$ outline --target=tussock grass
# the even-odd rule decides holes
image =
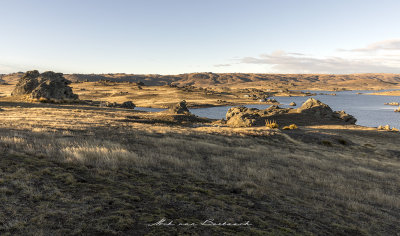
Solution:
[[[266,123],[266,127],[274,129],[279,128],[279,127],[278,123],[274,120],[268,120],[267,118]]]
[[[0,191],[7,195],[17,191],[25,197],[39,202],[45,199],[59,199],[69,206],[83,204],[84,199],[74,203],[74,197],[59,188],[51,192],[52,185],[47,185],[45,189],[38,188],[34,183],[40,176],[53,178],[64,186],[85,186],[81,181],[84,168],[95,169],[97,177],[106,183],[119,184],[121,188],[135,188],[133,182],[141,178],[115,177],[121,172],[151,175],[161,183],[150,180],[150,189],[142,189],[144,193],[150,193],[152,187],[168,183],[171,189],[154,192],[158,200],[167,203],[184,201],[188,208],[197,206],[198,202],[204,202],[202,214],[208,217],[226,217],[233,213],[227,213],[222,209],[239,209],[244,215],[244,210],[232,199],[237,195],[255,207],[246,206],[253,211],[259,209],[256,228],[262,232],[268,228],[262,219],[278,213],[278,219],[289,222],[285,229],[303,233],[310,232],[316,234],[332,232],[346,234],[392,234],[400,230],[398,222],[400,205],[398,190],[400,186],[400,161],[397,157],[399,143],[393,138],[396,133],[370,131],[350,132],[337,130],[331,131],[343,136],[346,141],[350,136],[354,144],[342,145],[339,140],[335,143],[325,139],[304,143],[310,132],[316,130],[299,129],[301,139],[288,133],[256,137],[246,136],[210,134],[195,131],[188,127],[155,126],[144,124],[129,124],[121,122],[121,118],[131,113],[124,111],[113,112],[99,111],[72,112],[66,109],[34,108],[21,111],[11,109],[0,113],[2,120],[0,138],[0,149],[7,155],[28,156],[23,159],[28,163],[25,167],[10,171],[7,175],[0,171],[0,179],[11,179]],[[66,165],[73,164],[74,168],[83,168],[78,174],[63,172],[53,175],[54,168],[28,171],[33,161],[49,160]],[[183,178],[189,178],[193,183],[201,183],[205,185],[219,186],[216,193],[204,186],[198,192],[193,185],[180,195],[173,195]],[[16,217],[8,219],[2,218],[3,230],[23,228],[34,223]],[[119,197],[124,196],[134,202],[145,197],[130,197],[121,193],[117,197],[106,191],[98,198],[122,201]],[[117,218],[118,224],[113,222],[111,231],[120,227],[121,232],[130,228],[129,223]],[[172,208],[170,213],[162,212],[166,215],[178,217],[177,208]],[[153,214],[150,218],[136,219],[139,223],[156,220]],[[106,222],[96,224],[105,233]],[[200,192],[208,196],[205,200],[194,193]],[[374,143],[376,147],[365,147],[365,143]],[[47,222],[44,218],[37,222]]]
[[[292,124],[288,126],[285,126],[281,129],[286,130],[298,129],[298,126],[296,124]]]
[[[139,158],[135,153],[127,151],[126,149],[119,147],[107,146],[103,146],[83,145],[81,144],[70,147],[66,147],[61,150],[61,154],[64,155],[65,160],[68,161],[77,162],[85,165],[89,165],[99,167],[108,167],[115,168],[124,165],[124,163],[130,163],[130,164],[138,162]]]

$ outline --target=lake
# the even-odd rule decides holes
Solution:
[[[388,124],[392,127],[400,129],[400,113],[393,110],[398,106],[392,106],[384,105],[384,103],[395,102],[400,102],[400,96],[381,96],[357,94],[358,93],[369,93],[376,92],[371,90],[365,91],[342,91],[338,92],[326,91],[309,91],[312,93],[336,93],[336,96],[328,95],[322,95],[310,96],[330,106],[335,111],[343,110],[347,113],[353,115],[357,120],[356,124],[364,126],[375,127]],[[192,113],[198,116],[214,119],[220,119],[225,118],[226,111],[233,106],[224,106],[220,107],[216,107],[189,109]],[[272,97],[282,104],[281,107],[292,107],[287,105],[293,101],[298,105],[292,108],[298,107],[310,97]],[[262,109],[268,108],[271,105],[253,104],[248,104],[246,107]],[[138,106],[137,110],[153,111],[160,111],[165,109],[147,108],[139,108]]]

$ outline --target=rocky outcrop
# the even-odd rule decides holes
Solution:
[[[102,107],[108,107],[117,108],[134,109],[136,107],[134,103],[130,101],[123,102],[122,104],[116,103],[117,102],[112,102],[102,101],[99,106]]]
[[[307,101],[302,104],[300,108],[299,108],[296,110],[300,113],[311,113],[315,115],[316,116],[321,116],[319,117],[327,116],[331,115],[333,112],[331,108],[328,105],[321,102],[320,101],[313,98],[309,98]]]
[[[134,103],[131,101],[125,101],[127,102],[123,102],[120,107],[122,108],[129,109],[134,109],[136,107]]]
[[[345,113],[345,111],[341,110],[343,111],[337,111],[333,113],[333,117],[335,117],[342,120],[347,123],[351,124],[355,124],[357,120],[356,118],[349,114]]]
[[[268,108],[263,110],[260,110],[256,108],[247,108],[242,106],[240,107],[234,107],[229,109],[226,115],[227,124],[232,127],[246,127],[261,126],[265,125],[265,122],[268,117],[284,114],[286,114],[291,110],[287,108],[281,108],[277,105],[273,105]]]
[[[399,132],[397,131],[399,131],[398,129],[393,127],[391,129],[390,125],[387,125],[383,126],[381,125],[377,127],[378,130],[393,131]]]
[[[265,102],[270,103],[278,103],[276,99],[266,99]]]
[[[36,70],[32,71],[29,71],[24,74],[18,82],[11,94],[13,96],[19,96],[23,95],[27,96],[32,99],[41,100],[74,100],[78,99],[78,95],[77,95],[72,92],[72,87],[68,86],[71,82],[63,77],[63,73],[55,73],[51,71],[45,72],[41,74]]]
[[[174,114],[190,114],[190,112],[188,108],[187,109],[187,104],[185,100],[183,100],[178,103],[172,106],[168,109],[168,112]]]
[[[119,104],[115,102],[101,101],[99,105],[101,107],[119,107]]]
[[[257,123],[260,122],[261,115],[259,114],[260,110],[255,108],[238,107],[234,107],[229,109],[226,115],[227,123],[229,126],[234,127],[247,127],[256,126]]]
[[[226,115],[227,125],[234,127],[264,126],[267,120],[275,120],[281,125],[290,124],[312,125],[315,124],[333,124],[338,123],[355,124],[356,120],[354,117],[342,111],[334,111],[327,105],[313,98],[309,98],[299,109],[287,108],[281,108],[275,105],[263,110],[253,108],[239,107],[234,107],[229,109]]]
[[[353,116],[348,114],[343,111],[336,111],[334,112],[328,105],[321,102],[320,101],[313,98],[311,98],[304,102],[301,107],[297,109],[298,114],[299,113],[305,113],[310,114],[316,118],[319,119],[339,119],[347,123],[351,124],[355,124],[357,120]]]

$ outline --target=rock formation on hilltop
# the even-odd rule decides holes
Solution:
[[[264,110],[260,110],[255,108],[237,107],[230,108],[226,114],[227,124],[233,127],[240,127],[263,126],[267,120],[276,120],[279,124],[286,125],[294,123],[301,125],[331,124],[343,123],[350,124],[356,124],[356,119],[343,111],[334,111],[327,105],[313,98],[309,98],[300,108],[295,109],[291,108],[281,108],[277,106],[272,106]]]
[[[36,70],[25,72],[10,95],[14,96],[27,95],[30,99],[45,100],[58,100],[69,101],[78,99],[78,95],[74,94],[71,87],[68,86],[71,82],[63,77],[63,73],[55,73],[51,71],[48,71],[41,74]]]

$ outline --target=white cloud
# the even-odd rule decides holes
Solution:
[[[228,67],[232,65],[230,64],[218,64],[214,65],[214,67]]]
[[[293,54],[283,53],[280,51],[269,54],[263,54],[258,57],[245,57],[240,59],[240,63],[251,64],[262,64],[270,66],[276,73],[341,73],[339,74],[348,73],[400,73],[400,62],[398,58],[361,58],[347,59],[340,57],[327,57],[321,58],[309,56],[294,56]]]
[[[341,49],[342,51],[361,52],[374,52],[382,50],[386,50],[391,51],[396,50],[400,50],[400,39],[394,39],[390,40],[386,40],[377,42],[370,44],[365,47],[361,48],[351,49],[349,50]]]
[[[256,57],[245,57],[238,59],[241,64],[251,64],[264,65],[277,73],[336,73],[340,74],[351,73],[400,73],[400,57],[398,53],[400,49],[400,39],[396,39],[394,40],[387,40],[373,43],[363,48],[359,48],[347,50],[339,50],[341,53],[334,55],[318,57],[312,55],[294,52],[287,53],[281,50],[276,51],[268,54],[262,54]]]

